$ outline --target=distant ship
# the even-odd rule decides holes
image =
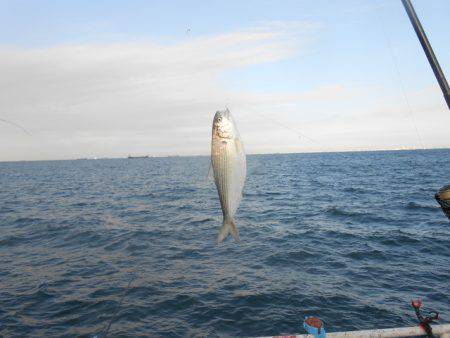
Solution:
[[[149,157],[148,155],[142,156],[133,156],[130,155],[129,154],[128,159],[136,159],[149,158]]]

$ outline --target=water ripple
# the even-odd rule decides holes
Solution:
[[[219,246],[214,243],[222,221],[217,194],[212,184],[204,183],[210,160],[205,157],[179,158],[153,158],[138,160],[59,161],[18,163],[0,163],[0,251],[1,276],[0,336],[101,336],[112,320],[110,336],[198,337],[275,335],[302,332],[300,322],[305,315],[318,315],[324,320],[329,331],[413,325],[415,320],[409,304],[411,298],[421,296],[428,307],[440,311],[443,318],[450,318],[450,227],[434,200],[434,192],[449,181],[450,150],[324,154],[257,155],[248,157],[248,177],[242,203],[236,217],[242,241],[238,244],[228,240]]]

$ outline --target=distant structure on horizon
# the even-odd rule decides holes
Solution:
[[[148,155],[140,156],[133,156],[129,155],[128,158],[129,159],[136,159],[149,158],[149,157]]]

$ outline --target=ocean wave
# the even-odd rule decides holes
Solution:
[[[293,265],[313,260],[315,258],[315,254],[311,252],[303,250],[296,250],[292,251],[284,252],[273,254],[269,256],[265,259],[265,263],[272,266],[283,265],[288,264]]]
[[[382,210],[379,214],[375,214],[368,209],[368,211],[358,211],[354,210],[346,209],[342,207],[333,206],[326,209],[326,213],[332,216],[337,217],[344,217],[349,219],[353,219],[359,221],[383,222],[389,222],[392,220],[382,215],[383,215]]]
[[[28,242],[29,240],[30,239],[23,235],[22,236],[12,235],[4,238],[0,238],[0,246],[4,246],[9,247],[18,245],[24,243]]]
[[[427,205],[415,202],[408,202],[406,205],[406,209],[413,210],[420,210],[435,211],[439,209],[439,206],[437,205]]]
[[[363,250],[359,249],[361,250],[355,250],[345,254],[344,256],[355,260],[381,260],[383,261],[387,259],[387,255],[383,251],[374,249],[369,249]]]
[[[445,282],[450,278],[450,226],[428,191],[435,191],[447,174],[450,158],[448,151],[418,153],[402,152],[402,158],[391,152],[347,154],[307,154],[248,156],[249,168],[257,168],[259,175],[248,174],[243,200],[235,216],[242,242],[229,238],[218,246],[215,242],[222,220],[219,199],[212,183],[206,187],[197,174],[209,165],[208,158],[149,159],[145,161],[111,160],[0,164],[0,168],[9,180],[0,191],[0,200],[5,201],[8,211],[0,214],[1,307],[0,318],[3,336],[41,336],[46,337],[101,336],[111,321],[110,336],[264,336],[302,332],[301,321],[306,315],[316,315],[324,320],[329,331],[411,325],[412,315],[409,299],[419,293],[427,306],[441,312],[443,318],[450,317],[448,305],[450,301]],[[432,169],[423,180],[423,172],[405,164],[419,156]],[[138,276],[129,286],[131,276]]]

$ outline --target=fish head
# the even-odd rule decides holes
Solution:
[[[216,111],[213,122],[213,134],[221,138],[234,138],[236,134],[236,130],[234,122],[232,117],[228,109],[221,111]]]

